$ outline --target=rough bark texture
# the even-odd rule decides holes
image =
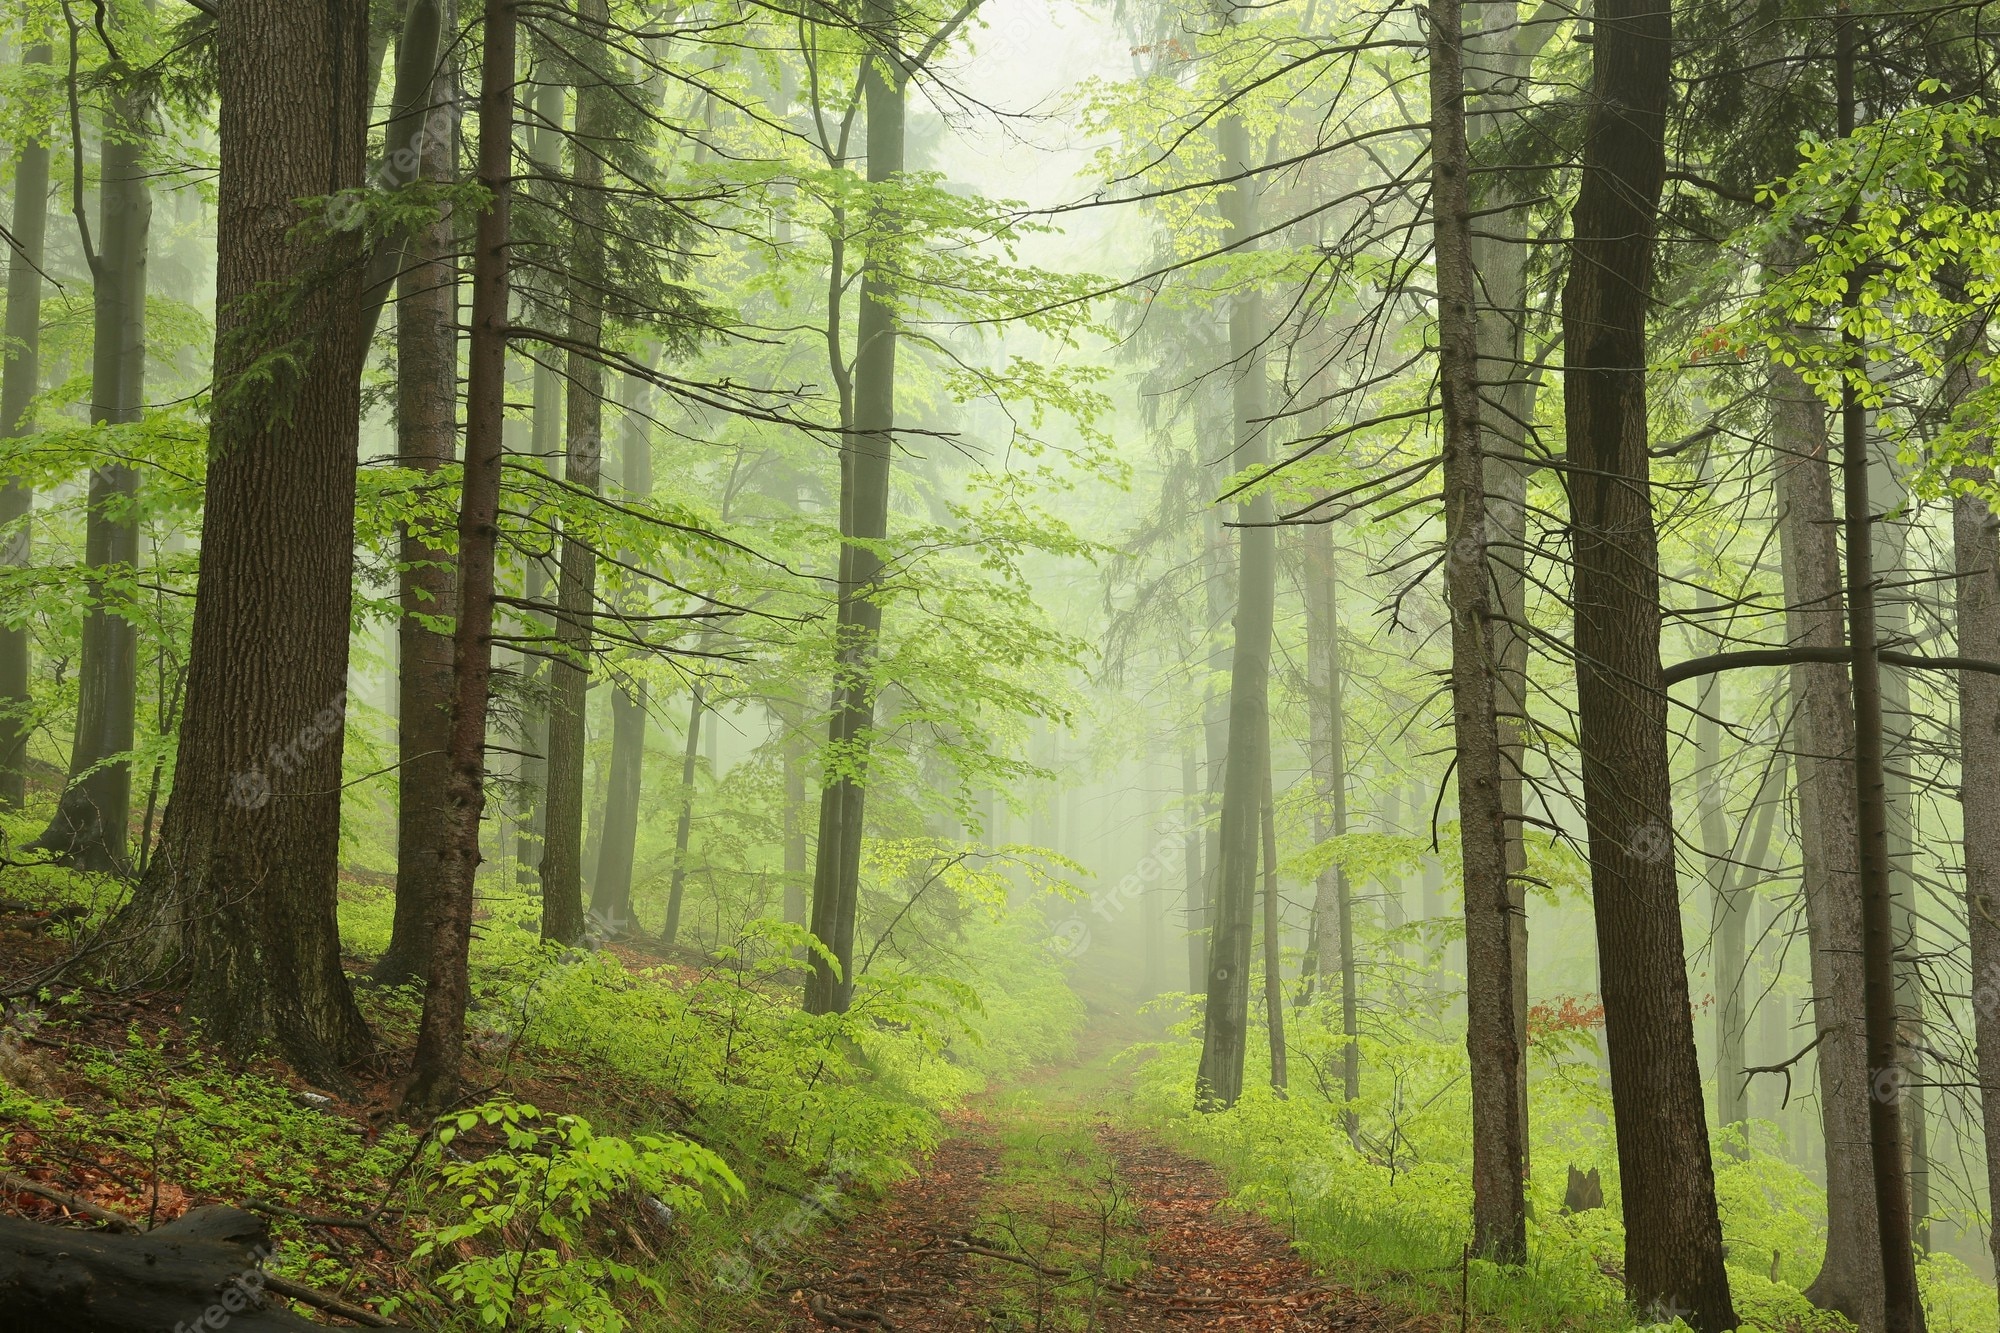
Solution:
[[[12,245],[9,254],[6,300],[4,370],[0,370],[0,438],[15,438],[28,432],[28,410],[40,384],[40,324],[51,151],[46,140],[32,136],[20,146],[14,165],[15,198],[11,219]],[[0,808],[20,810],[25,802],[31,666],[27,627],[0,625]],[[33,490],[19,481],[7,481],[0,489],[0,564],[22,569],[30,563]],[[48,65],[51,49],[45,44],[29,48],[22,57],[25,65]]]
[[[59,852],[64,863],[102,873],[126,873],[131,809],[130,761],[111,758],[129,752],[135,737],[137,626],[114,608],[127,601],[138,558],[137,471],[113,461],[92,470],[88,483],[85,549],[89,605],[82,623],[78,671],[79,702],[67,786],[48,828],[29,846]],[[141,419],[146,355],[145,316],[151,199],[143,152],[151,111],[150,96],[134,91],[122,78],[109,99],[100,154],[100,216],[93,267],[92,424],[131,424]]]
[[[141,922],[158,922],[185,962],[191,1014],[205,1020],[207,1035],[241,1049],[269,1034],[307,1075],[331,1077],[369,1043],[341,965],[336,915],[342,740],[349,641],[361,367],[359,235],[314,236],[296,201],[360,184],[368,99],[365,7],[328,0],[231,0],[219,19],[220,177],[215,394],[201,560],[175,781],[159,845],[129,912]],[[291,360],[272,381],[245,375],[251,365],[280,354]]]
[[[1241,1094],[1248,1033],[1248,1002],[1255,915],[1261,785],[1269,761],[1263,741],[1267,711],[1276,578],[1274,505],[1261,491],[1239,506],[1239,561],[1229,699],[1227,752],[1224,771],[1202,1053],[1195,1089],[1197,1105],[1207,1108],[1231,1107]],[[1248,291],[1238,294],[1229,311],[1234,434],[1229,462],[1232,472],[1260,470],[1269,459],[1266,371],[1261,303]],[[1222,205],[1231,235],[1248,238],[1258,230],[1255,178],[1238,179]],[[1234,177],[1249,171],[1252,161],[1247,130],[1240,116],[1224,118],[1217,133],[1223,173]]]
[[[377,981],[395,985],[423,976],[428,960],[428,928],[448,825],[444,791],[448,782],[452,664],[451,638],[436,626],[456,613],[452,553],[423,528],[405,524],[401,532],[397,674],[397,872],[391,942],[372,972]],[[398,464],[431,477],[454,460],[457,448],[458,282],[454,223],[448,213],[408,238],[396,307]],[[441,182],[453,179],[458,142],[447,109],[453,88],[449,77],[438,77],[423,90],[421,124],[436,123],[443,133],[422,133],[418,170],[425,179]],[[436,40],[428,53],[413,51],[399,65],[422,62],[427,81],[436,73]]]
[[[518,20],[516,0],[487,0],[479,104],[479,179],[493,199],[478,220],[473,249],[464,478],[458,525],[458,612],[453,635],[454,692],[446,798],[449,821],[432,916],[431,952],[412,1081],[404,1093],[405,1109],[418,1112],[439,1110],[457,1096],[469,987],[468,963],[475,877],[480,860],[480,824],[485,802],[485,749],[492,661],[495,562],[503,458],[507,330],[509,322],[509,236]]]
[[[1643,1310],[1684,1312],[1689,1324],[1708,1333],[1736,1327],[1724,1261],[1693,1028],[1676,878],[1665,693],[1662,685],[1656,530],[1651,505],[1645,366],[1658,206],[1665,168],[1664,129],[1672,58],[1670,12],[1663,0],[1605,0],[1597,6],[1593,68],[1569,271],[1562,295],[1574,585],[1579,747],[1626,1232],[1626,1295]]]
[[[1433,0],[1429,73],[1432,132],[1432,200],[1439,310],[1439,380],[1444,426],[1443,455],[1447,589],[1451,615],[1451,680],[1465,908],[1468,1039],[1473,1109],[1474,1250],[1500,1263],[1517,1264],[1526,1261],[1524,1176],[1525,1123],[1521,1090],[1526,1053],[1515,1027],[1515,922],[1501,738],[1496,717],[1498,695],[1483,442],[1476,293],[1470,234],[1470,160],[1466,140],[1461,8],[1457,0]]]
[[[583,892],[586,713],[596,596],[597,554],[588,537],[565,522],[558,578],[554,658],[551,662],[543,855],[540,867],[543,939],[578,944],[586,934]],[[575,504],[577,491],[595,494],[600,487],[604,374],[597,350],[602,341],[606,234],[604,229],[603,164],[592,144],[615,133],[608,80],[592,49],[577,70],[577,146],[572,155],[570,212],[573,231],[569,278],[565,483]],[[605,0],[576,0],[582,42],[601,45],[607,22]]]
[[[1862,1024],[1861,931],[1852,768],[1853,728],[1847,667],[1830,662],[1797,664],[1787,668],[1802,866],[1802,890],[1810,955],[1814,1031],[1796,1041],[1794,1050],[1815,1039],[1829,1220],[1826,1260],[1806,1294],[1820,1308],[1842,1312],[1864,1330],[1879,1329],[1882,1278],[1868,1155],[1866,1050]],[[1786,641],[1794,646],[1837,650],[1844,645],[1845,599],[1842,591],[1825,409],[1792,369],[1773,363],[1767,371],[1775,491],[1786,604]]]
[[[0,1216],[0,1330],[62,1329],[67,1333],[158,1333],[166,1329],[228,1328],[238,1333],[287,1333],[324,1327],[291,1314],[284,1301],[269,1292],[261,1265],[272,1249],[273,1239],[261,1218],[234,1208],[215,1206],[193,1210],[175,1221],[140,1234],[86,1232]]]
[[[891,274],[872,260],[863,264],[857,319],[850,430],[842,444],[842,532],[855,542],[843,544],[840,557],[835,678],[828,741],[829,766],[823,781],[810,919],[811,932],[833,954],[834,964],[815,953],[803,1003],[810,1013],[845,1012],[853,991],[853,943],[858,911],[860,850],[865,827],[866,762],[875,705],[873,665],[882,619],[874,588],[882,566],[879,543],[886,538],[892,465],[898,333],[890,305]],[[874,54],[865,63],[862,82],[868,136],[866,178],[871,184],[885,183],[905,168],[905,82],[886,55]],[[862,17],[872,31],[892,28],[894,4],[867,0]],[[880,246],[893,247],[900,220],[880,213],[870,220]]]

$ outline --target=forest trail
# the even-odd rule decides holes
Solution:
[[[1227,1207],[1228,1189],[1216,1170],[1125,1124],[1117,1109],[1126,1075],[1113,1056],[1146,1033],[1095,1007],[1078,1059],[982,1097],[950,1120],[947,1139],[920,1172],[880,1201],[813,1237],[783,1284],[791,1333],[831,1329],[900,1330],[904,1333],[969,1333],[1226,1329],[1274,1333],[1329,1329],[1371,1333],[1432,1328],[1432,1319],[1394,1311],[1318,1278],[1276,1227]]]

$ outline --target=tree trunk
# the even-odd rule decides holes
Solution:
[[[1821,1270],[1805,1294],[1816,1306],[1847,1315],[1866,1333],[1880,1329],[1882,1276],[1868,1156],[1867,1059],[1862,1020],[1861,921],[1857,888],[1852,716],[1846,666],[1826,661],[1789,666],[1787,693],[1796,711],[1789,732],[1796,768],[1803,899],[1808,937],[1828,1216],[1827,1252]],[[1800,648],[1843,648],[1845,618],[1824,406],[1793,369],[1773,362],[1766,368],[1781,560],[1785,589],[1787,642]],[[1773,256],[1779,266],[1797,256]]]
[[[1263,772],[1261,813],[1263,892],[1262,898],[1263,960],[1265,975],[1264,993],[1269,1047],[1271,1087],[1282,1097],[1288,1086],[1282,959],[1282,915],[1278,893],[1277,842],[1272,778],[1268,762],[1270,751],[1267,716],[1264,746],[1267,762]]]
[[[631,676],[614,682],[612,701],[612,738],[607,793],[592,889],[591,912],[596,928],[611,938],[622,938],[634,930],[631,906],[647,724],[647,682],[642,678]],[[645,500],[653,491],[650,446],[640,380],[627,377],[620,483],[629,498]],[[634,556],[627,552],[626,563],[636,563]]]
[[[1919,1333],[1925,1324],[1916,1278],[1900,1100],[1906,1077],[1897,1002],[1881,685],[1867,415],[1852,377],[1867,372],[1859,334],[1843,334],[1847,354],[1841,399],[1842,518],[1854,726],[1854,787],[1859,847],[1857,859],[1861,902],[1863,995],[1869,1079],[1868,1124],[1873,1187],[1883,1271],[1883,1316],[1885,1333]],[[1839,135],[1851,138],[1855,130],[1856,20],[1844,9],[1836,21],[1836,94]],[[1860,302],[1860,276],[1848,273],[1842,305],[1850,310]],[[1858,209],[1850,204],[1842,224],[1852,227]]]
[[[1728,832],[1720,798],[1721,727],[1706,690],[1697,727],[1701,779],[1700,826],[1710,885],[1716,1036],[1717,1124],[1742,1127],[1747,1137],[1749,1113],[1745,1080],[1747,1027],[1749,889],[1758,881],[1769,847],[1785,782],[1784,732],[1779,732],[1779,749],[1768,758],[1752,800],[1734,834]],[[1731,1155],[1745,1156],[1744,1145],[1731,1144]]]
[[[606,234],[602,160],[593,144],[614,135],[615,97],[601,56],[608,26],[606,0],[575,0],[586,49],[574,70],[578,112],[570,181],[573,236],[569,287],[565,480],[574,505],[578,491],[595,494],[600,486],[604,374],[598,351],[602,341]],[[586,932],[582,881],[587,697],[596,595],[596,550],[566,521],[560,558],[554,652],[552,656],[543,853],[540,872],[543,903],[542,938],[567,944],[582,943]]]
[[[444,794],[450,777],[451,638],[438,627],[456,612],[452,552],[442,537],[405,523],[400,536],[397,678],[397,873],[391,942],[371,973],[379,983],[400,984],[423,977],[429,950],[427,935],[448,821]],[[457,446],[458,294],[455,226],[449,212],[408,238],[397,304],[397,416],[400,466],[421,472],[434,485],[437,472],[454,461]],[[454,81],[437,70],[437,43],[405,52],[397,64],[400,85],[406,68],[420,67],[424,88],[398,88],[398,110],[421,103],[423,124],[447,125]],[[444,184],[455,177],[457,135],[422,133],[418,173],[427,180]]]
[[[1225,762],[1202,1054],[1197,1076],[1196,1103],[1205,1110],[1232,1106],[1241,1094],[1248,1033],[1248,1000],[1255,915],[1259,811],[1268,756],[1262,742],[1266,725],[1276,577],[1274,505],[1262,491],[1239,505],[1239,559]],[[1233,447],[1229,460],[1232,472],[1260,471],[1269,461],[1264,330],[1260,301],[1248,291],[1237,294],[1230,307],[1230,346],[1233,381]],[[1217,132],[1222,173],[1239,178],[1223,198],[1223,209],[1229,232],[1247,247],[1259,224],[1248,132],[1240,115],[1226,115]]]
[[[522,755],[516,826],[516,874],[522,881],[539,883],[547,812],[547,761],[549,734],[547,640],[522,656]],[[551,353],[545,349],[534,356],[531,378],[531,454],[551,476],[562,451],[563,383]],[[534,103],[534,129],[529,136],[529,156],[538,174],[551,181],[558,176],[565,101],[562,83],[553,74],[543,70]],[[525,560],[523,597],[531,607],[545,603],[549,589],[547,562],[537,554]],[[525,614],[531,635],[546,636],[553,633],[554,620],[531,610]]]
[[[860,852],[865,826],[865,780],[874,709],[873,665],[881,624],[881,608],[874,598],[882,563],[879,544],[886,539],[895,417],[897,335],[890,272],[872,256],[862,266],[853,379],[853,417],[842,447],[842,536],[836,628],[835,681],[811,905],[811,931],[833,956],[833,963],[815,953],[803,1003],[810,1013],[845,1012],[853,996],[853,945],[858,909]],[[905,151],[905,77],[886,52],[870,51],[865,60],[862,80],[868,138],[866,180],[879,187],[903,171]],[[888,31],[894,27],[894,0],[863,0],[865,31]],[[877,204],[871,223],[876,245],[894,249],[902,221]]]
[[[785,922],[803,927],[806,923],[807,899],[811,873],[811,851],[807,834],[806,780],[809,749],[804,740],[803,726],[793,726],[788,719],[786,736],[782,744],[784,797],[784,844],[782,913]]]
[[[1447,591],[1451,615],[1453,722],[1464,887],[1469,1057],[1473,1106],[1474,1250],[1498,1263],[1519,1264],[1526,1260],[1524,1179],[1525,1125],[1521,1090],[1526,1054],[1515,1023],[1515,927],[1496,675],[1482,416],[1476,294],[1471,245],[1470,158],[1466,142],[1462,10],[1458,0],[1433,0],[1430,73],[1432,189],[1439,318],[1439,381],[1443,408]]]
[[[1201,968],[1191,983],[1191,992],[1204,988],[1216,921],[1217,886],[1221,863],[1219,816],[1228,751],[1229,719],[1227,682],[1233,671],[1233,645],[1222,627],[1233,618],[1233,583],[1236,572],[1236,554],[1229,534],[1220,522],[1219,511],[1212,508],[1203,513],[1205,599],[1210,645],[1207,657],[1208,680],[1204,688],[1203,737],[1205,752],[1205,787],[1199,812],[1204,846],[1203,871],[1194,925]]]
[[[686,868],[691,837],[691,828],[704,702],[704,689],[698,682],[692,689],[685,735],[679,809],[665,926],[662,933],[662,942],[670,947],[677,942],[684,895]]]
[[[365,8],[328,0],[233,0],[222,10],[215,44],[221,100],[216,370],[200,568],[174,782],[158,848],[128,914],[165,924],[179,942],[189,986],[188,1013],[205,1021],[205,1035],[240,1051],[270,1035],[302,1074],[329,1080],[370,1042],[341,965],[336,915],[342,744],[350,623],[362,343],[360,236],[351,232],[320,236],[295,201],[360,184],[369,97]],[[274,379],[251,373],[280,348],[307,349],[291,371]],[[268,301],[274,287],[297,295],[280,308]]]
[[[99,873],[129,873],[127,850],[131,812],[130,761],[112,758],[130,752],[135,738],[138,627],[116,609],[138,562],[137,471],[112,461],[92,470],[89,478],[86,520],[87,609],[83,618],[78,671],[79,703],[67,787],[49,826],[29,846],[58,852],[63,863]],[[141,419],[146,352],[145,315],[151,196],[143,154],[152,111],[151,94],[137,90],[122,71],[109,99],[100,154],[98,252],[91,257],[94,317],[91,417],[93,424],[131,424]]]
[[[1960,801],[1963,814],[1966,924],[1971,973],[1976,1064],[1989,1198],[2000,1198],[2000,784],[1987,779],[2000,769],[2000,678],[1974,671],[1959,672],[1961,767]],[[2000,520],[1977,494],[1961,492],[1953,500],[1958,654],[1968,657],[2000,661]],[[1990,487],[1991,468],[1960,465],[1953,472],[1954,480]],[[1988,1246],[2000,1265],[2000,1225],[1989,1225]]]
[[[1185,918],[1188,962],[1187,989],[1190,994],[1201,985],[1203,979],[1206,884],[1203,857],[1205,834],[1200,817],[1206,790],[1200,785],[1197,753],[1192,745],[1183,746],[1181,761],[1185,892],[1186,904]]]
[[[1592,86],[1562,308],[1574,587],[1579,749],[1625,1222],[1627,1297],[1644,1311],[1679,1312],[1705,1333],[1734,1328],[1692,1022],[1675,866],[1666,700],[1660,662],[1657,538],[1651,503],[1646,386],[1646,324],[1651,295],[1672,56],[1670,11],[1663,0],[1602,0],[1596,11]]]
[[[457,1097],[469,988],[469,957],[475,877],[480,860],[480,826],[485,800],[485,756],[494,620],[495,565],[504,446],[506,359],[510,295],[508,257],[519,0],[487,0],[481,68],[478,178],[492,199],[478,219],[474,241],[467,374],[466,450],[458,528],[458,610],[453,635],[454,691],[450,745],[451,774],[445,795],[449,820],[430,933],[432,947],[412,1079],[404,1095],[405,1112],[436,1112]]]
[[[15,161],[15,197],[11,223],[12,238],[6,295],[4,371],[0,371],[0,438],[16,439],[30,432],[29,408],[39,388],[41,310],[51,151],[45,139],[32,137],[22,144]],[[26,627],[0,625],[0,808],[19,811],[25,807],[27,749],[32,701],[29,633]],[[0,564],[21,569],[30,565],[33,491],[26,483],[10,480],[0,487]],[[52,50],[42,43],[24,52],[23,65],[49,65]]]

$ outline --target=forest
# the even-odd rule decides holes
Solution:
[[[0,1284],[0,1332],[858,1330],[1992,1333],[2000,1313],[2000,11],[1976,0],[0,0]]]

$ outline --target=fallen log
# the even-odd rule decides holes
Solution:
[[[136,1235],[83,1231],[0,1216],[0,1333],[192,1333],[297,1333],[324,1328],[291,1313],[260,1265],[271,1250],[270,1232],[262,1219],[241,1209],[218,1206],[195,1209],[174,1222]]]

